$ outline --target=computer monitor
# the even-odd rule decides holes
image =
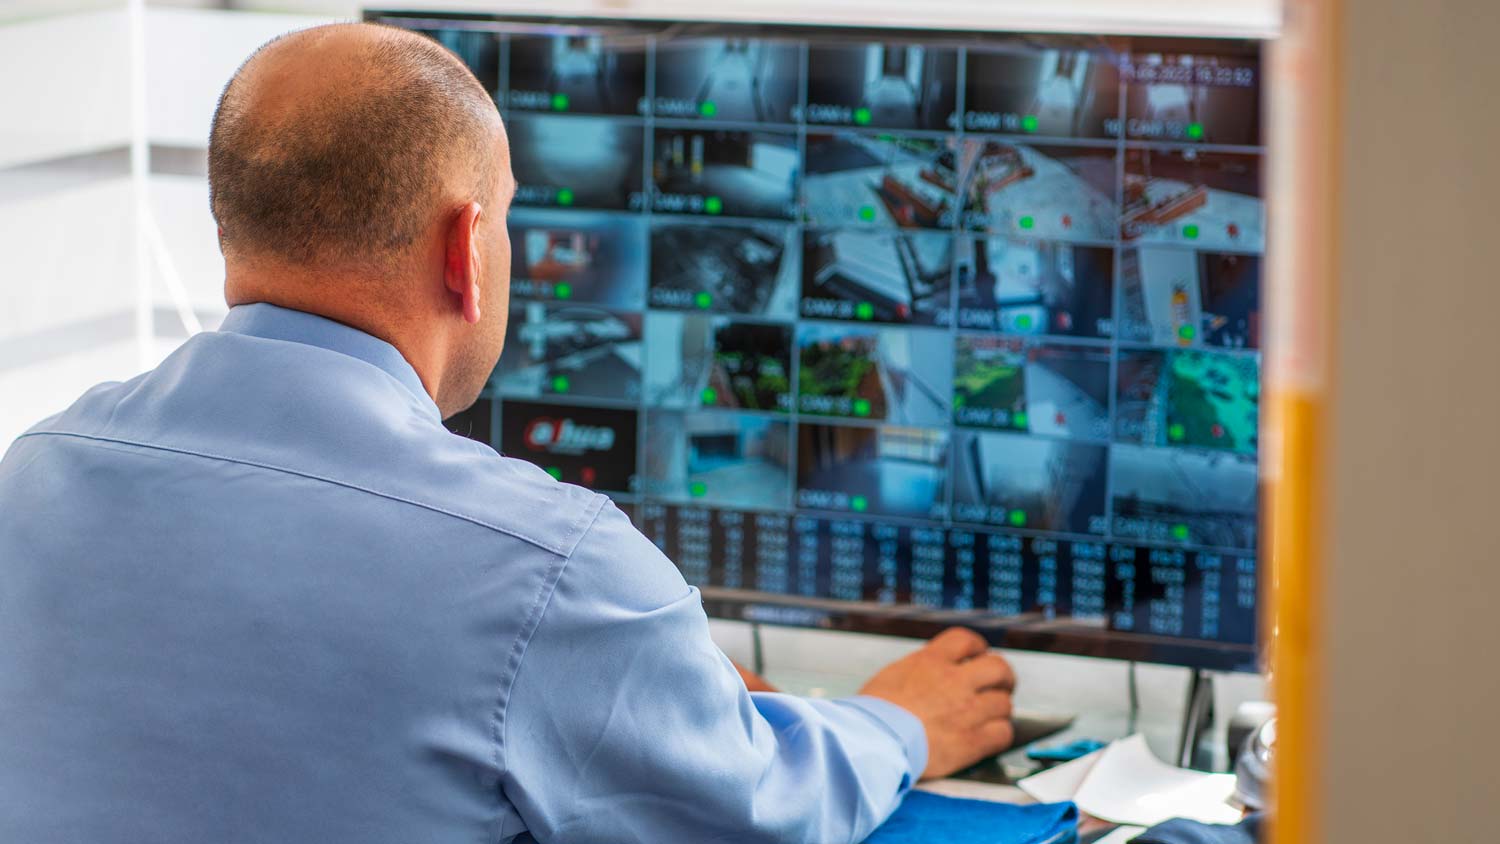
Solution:
[[[715,617],[923,637],[960,623],[1002,646],[1234,670],[1256,668],[1261,255],[1265,239],[1258,41],[793,26],[371,12],[367,18],[426,32],[467,61],[505,114],[519,190],[512,215],[513,281],[508,343],[483,400],[453,426],[553,475],[610,494],[697,587]]]

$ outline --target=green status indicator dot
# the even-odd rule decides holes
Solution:
[[[862,126],[867,125],[872,121],[872,115],[871,110],[865,107],[856,108],[853,114],[853,119],[855,123]]]
[[[1018,509],[1016,510],[1011,510],[1008,515],[1008,520],[1009,524],[1015,527],[1024,527],[1027,522],[1027,513],[1023,510]]]
[[[1179,338],[1186,341],[1192,341],[1196,336],[1196,330],[1194,326],[1190,324],[1184,324],[1178,327]]]
[[[1018,224],[1019,228],[1026,230],[1030,230],[1034,228],[1035,222],[1033,217],[1029,215],[1019,217]]]
[[[554,111],[565,111],[569,109],[570,105],[570,99],[568,95],[564,93],[558,93],[553,95],[551,103]]]
[[[575,200],[575,195],[573,190],[565,188],[558,191],[556,197],[557,204],[561,206],[572,206]]]
[[[1025,115],[1022,119],[1021,123],[1024,131],[1029,133],[1033,133],[1037,131],[1039,126],[1039,121],[1036,115]]]
[[[953,399],[953,406],[956,408],[962,408],[966,406],[967,399],[965,395],[961,394],[956,394]]]
[[[723,209],[723,204],[722,199],[716,196],[708,196],[704,202],[704,210],[711,215],[717,215],[721,213]]]
[[[1174,539],[1181,541],[1186,541],[1189,537],[1189,530],[1187,524],[1176,524],[1171,529],[1171,533]]]
[[[1183,227],[1182,232],[1183,236],[1188,239],[1198,239],[1200,232],[1199,226],[1195,224],[1188,224]]]
[[[712,405],[717,403],[717,393],[714,388],[710,387],[704,389],[700,396],[702,405]]]
[[[1168,429],[1168,435],[1170,441],[1177,442],[1183,441],[1186,437],[1185,425],[1179,423],[1172,423]]]
[[[694,303],[697,308],[706,310],[712,307],[713,302],[713,298],[712,294],[706,291],[701,291],[694,295]]]
[[[571,385],[570,380],[567,376],[559,375],[552,378],[552,387],[554,392],[559,393],[567,393],[570,389]]]
[[[870,415],[871,411],[871,405],[868,399],[858,398],[853,403],[853,411],[855,416],[866,417]]]
[[[715,101],[705,101],[700,104],[699,109],[700,114],[704,117],[712,117],[716,115],[717,111],[717,107]]]
[[[1205,134],[1203,124],[1194,122],[1188,125],[1186,131],[1188,138],[1195,140],[1202,140]]]
[[[547,474],[551,476],[554,480],[561,481],[562,479],[562,472],[560,468],[556,467],[549,467],[545,469]]]
[[[1021,330],[1030,330],[1034,324],[1033,317],[1027,313],[1017,316],[1016,323],[1017,328]]]
[[[570,283],[559,283],[554,288],[554,294],[557,299],[565,300],[570,299],[573,293]]]
[[[868,302],[861,302],[856,305],[855,312],[856,319],[867,321],[873,319],[874,315],[874,307],[872,303]]]
[[[861,221],[868,222],[873,222],[876,218],[876,212],[873,206],[868,205],[860,207],[858,214]]]
[[[868,501],[866,497],[861,495],[856,495],[851,498],[850,503],[850,508],[856,512],[865,512],[868,508]]]
[[[699,481],[695,481],[690,484],[689,490],[691,497],[700,498],[706,495],[707,490],[706,483]]]
[[[1024,411],[1020,411],[1013,414],[1012,419],[1013,427],[1020,429],[1025,429],[1028,427],[1029,419],[1028,413]]]

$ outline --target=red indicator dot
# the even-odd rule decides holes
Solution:
[[[1072,223],[1071,215],[1066,215],[1066,214],[1062,216],[1062,224],[1064,228],[1070,228]]]
[[[1211,429],[1212,436],[1216,438],[1222,438],[1225,434],[1225,430],[1221,424],[1214,424]]]
[[[1066,423],[1066,415],[1062,412],[1058,412],[1055,417],[1056,424],[1063,427]]]
[[[1073,319],[1070,313],[1064,312],[1058,312],[1056,318],[1057,328],[1064,330],[1071,330],[1073,323]]]
[[[1240,231],[1239,226],[1235,223],[1229,223],[1227,226],[1227,232],[1230,237],[1235,238],[1239,237]]]
[[[896,306],[896,314],[900,319],[904,319],[908,318],[910,314],[910,310],[909,306],[904,304]]]
[[[590,486],[594,485],[596,478],[596,470],[592,467],[584,467],[580,473],[580,478],[584,486]]]

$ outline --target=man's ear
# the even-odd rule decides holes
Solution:
[[[481,248],[479,241],[479,223],[483,209],[478,203],[470,202],[461,208],[451,222],[447,233],[444,272],[445,287],[460,307],[464,318],[470,325],[480,322],[480,294],[482,273]]]

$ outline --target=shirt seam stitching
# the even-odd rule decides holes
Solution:
[[[508,680],[503,681],[497,702],[493,737],[495,748],[495,760],[503,778],[508,772],[508,745],[505,740],[508,706],[528,648],[554,595],[563,573],[571,558],[571,554],[555,560],[549,568],[546,579],[537,594],[522,630],[513,644],[509,664]],[[601,499],[580,538],[580,544],[597,522],[604,509],[605,500]]]
[[[42,430],[24,433],[18,439],[47,436],[66,437],[98,442],[107,442],[147,450],[161,451],[263,469],[349,489],[395,502],[402,503],[473,524],[527,543],[558,557],[566,557],[568,551],[480,519],[451,511],[439,506],[362,486],[358,484],[313,473],[262,462],[201,451],[119,438],[65,431]]]

